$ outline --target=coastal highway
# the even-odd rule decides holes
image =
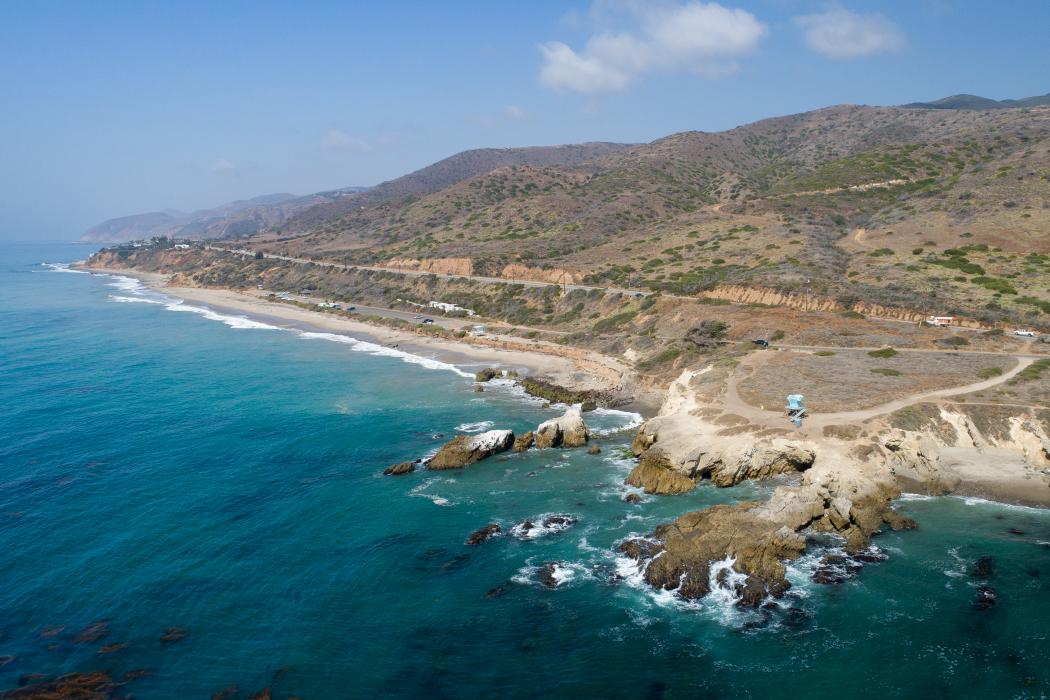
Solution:
[[[293,262],[301,264],[312,264],[334,269],[357,269],[392,273],[412,277],[422,277],[432,275],[439,278],[449,280],[458,279],[489,284],[519,284],[527,287],[542,288],[553,286],[559,286],[566,290],[582,290],[589,291],[598,290],[609,293],[617,293],[640,298],[652,295],[650,291],[635,289],[576,284],[558,284],[519,279],[440,273],[375,266],[350,265],[328,261],[321,261],[262,252],[264,258]],[[228,248],[205,244],[205,249],[253,257],[258,251]],[[898,319],[870,316],[872,320],[911,325],[915,322]],[[952,327],[951,333],[978,333],[986,329],[976,328]],[[698,297],[663,293],[662,297],[669,298],[696,301]],[[810,349],[835,349],[814,347]]]
[[[287,256],[262,252],[265,258],[305,264],[313,264],[329,268],[366,270],[393,273],[413,277],[424,277],[432,275],[441,279],[451,280],[456,279],[493,284],[519,284],[524,286],[541,288],[554,286],[561,287],[568,291],[575,290],[583,290],[587,291],[598,290],[640,297],[648,296],[651,292],[642,290],[575,284],[558,284],[540,281],[470,275],[463,275],[391,268],[376,266],[355,265]],[[206,249],[253,257],[257,251],[217,247],[212,245],[205,245]]]

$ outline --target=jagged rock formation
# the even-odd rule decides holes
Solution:
[[[671,523],[658,527],[649,540],[628,542],[620,549],[644,566],[644,577],[651,585],[675,592],[685,598],[700,598],[716,587],[731,588],[741,605],[756,606],[768,597],[780,597],[790,586],[783,561],[797,557],[805,551],[806,539],[802,531],[807,528],[841,534],[846,540],[847,552],[858,552],[868,546],[870,537],[887,524],[896,529],[914,526],[911,521],[893,512],[890,503],[899,493],[889,472],[844,478],[833,467],[807,471],[799,487],[778,487],[769,501],[716,506],[686,514]]]
[[[535,435],[533,431],[529,431],[524,434],[516,438],[513,445],[513,451],[519,453],[527,451],[531,447],[532,447],[535,441]]]
[[[437,470],[462,468],[497,453],[510,449],[514,442],[514,433],[510,430],[492,430],[473,436],[457,436],[443,446],[426,464],[427,470]]]
[[[626,478],[625,484],[643,489],[648,494],[674,495],[690,491],[696,486],[696,480],[676,470],[666,455],[658,449],[649,449],[642,457],[639,463]]]
[[[543,422],[536,428],[535,443],[538,448],[559,447],[578,447],[586,444],[589,439],[589,430],[584,422],[580,408],[575,406],[569,408],[563,416]]]

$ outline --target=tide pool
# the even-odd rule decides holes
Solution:
[[[549,450],[494,457],[464,470],[383,477],[384,466],[430,454],[449,438],[494,427],[525,431],[558,413],[504,385],[473,393],[473,366],[456,367],[352,338],[288,330],[175,301],[143,289],[134,280],[66,271],[61,265],[91,252],[75,246],[5,245],[0,257],[0,690],[17,687],[24,674],[106,670],[116,679],[141,668],[154,671],[116,691],[140,698],[205,698],[236,684],[239,698],[268,687],[275,698],[468,697],[696,698],[701,697],[1045,697],[1050,689],[1050,512],[955,498],[905,498],[898,506],[921,527],[873,540],[886,557],[840,585],[819,585],[809,577],[833,542],[791,565],[794,588],[775,610],[741,611],[723,594],[690,605],[648,588],[617,548],[622,540],[705,505],[764,497],[774,485],[758,483],[623,504],[631,433],[613,433],[634,417],[610,411],[585,414],[590,427],[608,432],[598,456],[582,450]],[[577,519],[567,530],[532,537],[507,534],[516,523],[554,513]],[[505,533],[476,547],[464,545],[471,532],[494,521]],[[995,605],[977,606],[981,585],[994,589]],[[539,573],[552,564],[559,586],[547,587]],[[186,632],[178,641],[161,641],[172,627]]]

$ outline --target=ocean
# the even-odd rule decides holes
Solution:
[[[144,289],[130,278],[72,272],[63,266],[91,250],[65,244],[2,244],[0,259],[0,695],[33,677],[103,670],[126,683],[115,694],[146,698],[245,697],[269,687],[274,698],[692,698],[899,697],[1033,698],[1050,696],[1050,512],[971,499],[904,497],[897,508],[919,522],[918,530],[884,534],[873,541],[885,556],[838,585],[816,584],[810,574],[837,543],[828,539],[791,567],[792,589],[775,609],[740,610],[727,590],[692,604],[647,588],[617,545],[681,514],[713,504],[766,497],[775,484],[759,482],[625,504],[623,480],[633,464],[624,454],[638,417],[617,411],[585,414],[591,427],[603,432],[601,454],[555,449],[494,457],[461,471],[382,476],[386,465],[431,454],[448,438],[493,427],[524,431],[559,413],[503,384],[473,393],[473,365],[456,366],[343,336],[291,330],[186,304]],[[510,533],[513,525],[550,513],[577,519],[569,528]],[[471,532],[494,521],[505,533],[476,547],[464,544]],[[556,586],[542,582],[545,566]]]

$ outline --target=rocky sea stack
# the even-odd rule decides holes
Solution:
[[[443,446],[426,464],[427,470],[459,469],[477,462],[494,454],[505,451],[511,448],[515,441],[514,433],[510,430],[491,430],[472,436],[457,436]]]
[[[581,408],[575,406],[569,408],[562,417],[546,421],[538,426],[535,437],[535,443],[537,448],[560,447],[579,447],[584,445],[588,442],[590,435],[589,430],[583,420]]]

